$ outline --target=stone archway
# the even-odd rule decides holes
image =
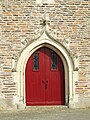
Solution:
[[[75,94],[74,81],[73,83],[74,79],[73,74],[74,68],[74,64],[71,58],[69,53],[64,46],[56,41],[51,39],[47,37],[48,38],[40,38],[37,40],[33,42],[25,48],[21,54],[21,56],[19,58],[17,65],[16,72],[14,76],[14,78],[17,83],[17,99],[16,104],[20,105],[21,103],[24,107],[26,106],[25,95],[25,69],[28,58],[38,49],[41,47],[45,46],[51,49],[57,53],[59,55],[63,62],[65,71],[65,104],[69,106],[71,106],[74,102]]]

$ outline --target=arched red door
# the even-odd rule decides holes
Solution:
[[[26,84],[26,104],[27,106],[38,105],[60,105],[65,104],[65,88],[64,71],[64,67],[62,61],[58,55],[52,50],[46,47],[43,47],[39,49],[34,53],[31,56],[28,60],[26,66],[25,74]]]

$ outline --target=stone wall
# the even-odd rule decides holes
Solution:
[[[13,68],[13,59],[17,63],[18,60],[20,55],[24,48],[30,44],[33,40],[37,39],[39,34],[41,34],[42,31],[44,26],[44,22],[49,25],[48,26],[48,33],[57,41],[64,45],[71,55],[74,60],[74,57],[78,57],[79,63],[79,67],[78,71],[79,73],[79,77],[77,81],[75,83],[75,92],[78,97],[78,100],[75,105],[80,107],[80,103],[82,102],[82,107],[90,107],[90,34],[89,36],[90,28],[90,1],[88,0],[56,0],[52,3],[37,4],[35,0],[0,0],[0,100],[0,106],[3,108],[9,107],[12,108],[13,106],[13,100],[14,98],[17,94],[17,89],[16,84],[13,77],[13,72],[15,71]],[[84,97],[84,103],[82,100]]]

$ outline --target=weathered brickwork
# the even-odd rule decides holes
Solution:
[[[78,73],[79,71],[79,77],[75,84],[75,93],[79,96],[79,100],[82,100],[83,97],[86,101],[90,100],[90,1],[88,0],[54,0],[54,3],[50,4],[44,3],[46,4],[38,4],[37,5],[36,0],[0,0],[0,98],[6,100],[11,100],[13,104],[13,97],[17,94],[17,90],[16,83],[13,78],[13,68],[12,70],[13,62],[12,62],[14,58],[16,62],[17,62],[21,53],[25,47],[29,45],[33,40],[37,39],[39,34],[42,32],[43,26],[43,20],[47,18],[48,29],[48,33],[57,41],[64,45],[68,51],[69,51],[72,57],[73,58],[77,56],[79,60],[79,68]]]

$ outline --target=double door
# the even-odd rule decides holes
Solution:
[[[26,104],[27,106],[40,105],[60,105],[65,104],[65,88],[64,71],[64,67],[62,61],[58,55],[52,50],[46,47],[39,48],[36,52],[31,55],[27,62],[26,67],[25,73],[26,85]]]

